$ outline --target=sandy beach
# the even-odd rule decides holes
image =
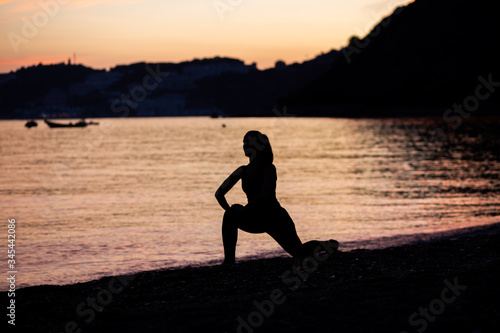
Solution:
[[[32,332],[468,332],[478,333],[499,331],[500,321],[500,224],[496,224],[467,230],[457,230],[437,239],[421,241],[405,245],[377,250],[366,249],[318,253],[317,257],[260,259],[241,262],[231,267],[207,266],[144,272],[129,276],[109,277],[90,282],[63,286],[40,286],[24,288],[16,291],[16,328]]]

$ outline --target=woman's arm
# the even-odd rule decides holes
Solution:
[[[217,190],[215,194],[215,196],[217,200],[220,205],[224,210],[228,210],[230,207],[225,197],[225,194],[242,178],[242,174],[244,170],[244,166],[241,166],[232,173],[220,186]]]

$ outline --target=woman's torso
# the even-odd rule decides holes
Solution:
[[[273,188],[267,196],[263,198],[265,203],[271,204],[277,203],[276,192],[276,171],[274,165],[252,165],[250,164],[244,167],[242,178],[242,188],[246,195],[249,202],[255,199],[263,190],[265,181],[272,181]],[[267,178],[266,177],[266,172],[268,173]],[[266,184],[269,186],[271,184]]]

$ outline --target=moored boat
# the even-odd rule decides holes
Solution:
[[[74,124],[70,122],[69,124],[65,124],[57,123],[44,119],[45,123],[51,128],[58,128],[77,127],[86,127],[87,125],[88,124],[84,121],[83,120],[78,122]]]
[[[37,122],[33,120],[30,120],[26,122],[25,126],[28,128],[34,127],[38,126]]]

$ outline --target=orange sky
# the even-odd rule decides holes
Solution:
[[[373,25],[399,5],[406,4],[410,0],[311,0],[307,1],[285,0],[63,0],[0,0],[0,29],[1,33],[0,56],[0,73],[39,63],[49,64],[65,61],[74,54],[78,63],[97,68],[109,68],[119,64],[127,64],[140,61],[161,62],[175,62],[197,58],[224,56],[239,58],[248,64],[256,62],[260,69],[271,67],[278,59],[290,63],[309,59],[323,52],[343,47],[351,35],[363,35],[369,32]]]

